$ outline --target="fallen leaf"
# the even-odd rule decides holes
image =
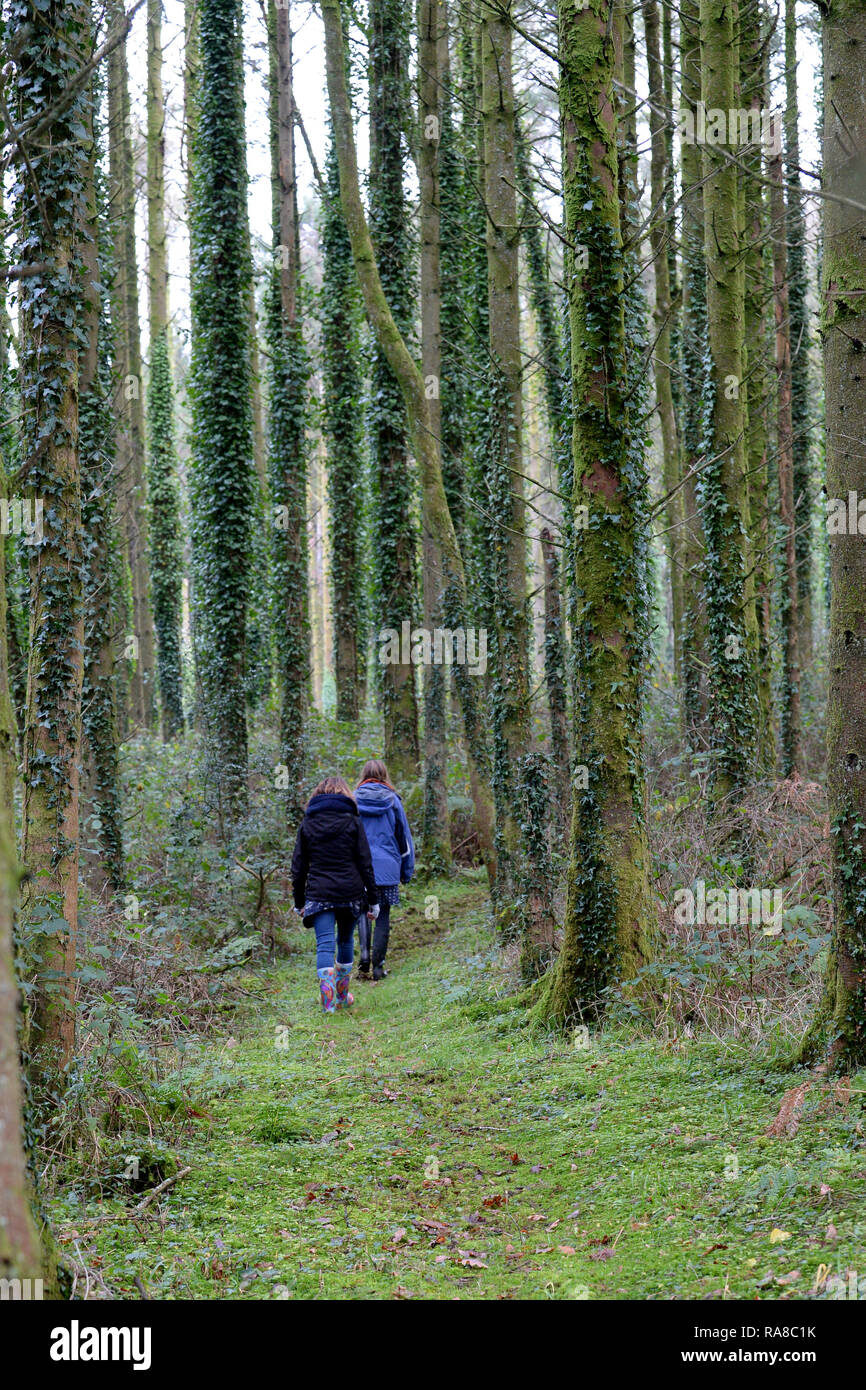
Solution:
[[[791,1238],[791,1233],[783,1230],[775,1226],[770,1233],[769,1240],[771,1244],[776,1244],[784,1242]]]
[[[573,1247],[566,1245],[559,1245],[557,1248],[560,1253],[569,1256],[574,1255],[576,1252]]]

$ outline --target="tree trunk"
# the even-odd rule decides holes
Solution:
[[[85,88],[53,121],[38,161],[38,188],[23,163],[18,167],[16,201],[22,257],[52,268],[21,282],[20,360],[23,395],[23,484],[27,496],[43,506],[43,537],[30,556],[30,628],[27,706],[23,739],[23,856],[28,872],[27,909],[33,935],[32,964],[36,984],[30,999],[27,1043],[33,1080],[40,1096],[57,1087],[56,1068],[61,1076],[73,1058],[75,1030],[75,959],[78,918],[79,790],[83,629],[81,504],[79,475],[78,340],[76,326],[81,310],[79,235],[87,178],[87,149],[78,132],[89,120],[89,94]],[[40,114],[55,104],[90,52],[90,16],[87,4],[22,6],[13,17],[9,39],[18,52],[15,80],[20,121]]]
[[[809,276],[806,255],[806,231],[801,189],[798,111],[796,34],[796,0],[785,0],[784,21],[784,57],[786,96],[784,123],[785,175],[787,190],[786,212],[792,393],[792,439],[798,583],[799,646],[801,663],[808,666],[812,652],[812,512],[815,488],[811,472],[813,427],[809,362],[811,336],[808,303]]]
[[[422,487],[430,492],[429,515],[436,532],[443,565],[443,610],[450,628],[462,627],[466,619],[466,590],[464,569],[444,491],[438,442],[430,427],[429,407],[423,378],[394,319],[384,291],[361,200],[353,126],[345,76],[339,0],[322,0],[326,47],[328,91],[339,163],[341,199],[366,310],[378,343],[400,385],[421,475]],[[481,849],[491,883],[496,879],[492,808],[485,756],[485,740],[479,698],[465,667],[455,667],[467,739],[473,800]]]
[[[530,749],[529,650],[522,436],[522,360],[520,342],[519,247],[520,228],[517,215],[512,38],[510,3],[500,10],[481,5],[481,110],[484,146],[484,200],[486,219],[489,348],[492,412],[485,473],[489,542],[486,562],[492,570],[495,626],[494,673],[489,695],[493,737],[498,869],[496,906],[505,927],[525,897],[527,868],[521,843],[522,760]]]
[[[643,0],[643,6],[650,100],[651,160],[651,201],[653,214],[649,229],[655,278],[654,326],[654,375],[656,403],[661,429],[663,464],[662,480],[665,496],[665,538],[670,576],[672,604],[674,666],[678,688],[682,689],[683,571],[683,496],[679,486],[680,444],[674,406],[671,370],[671,291],[666,198],[668,189],[667,146],[668,133],[664,109],[665,92],[659,41],[659,15],[656,0]]]
[[[544,635],[545,679],[547,690],[551,739],[550,749],[553,766],[553,792],[556,805],[555,819],[560,839],[564,839],[569,820],[571,783],[566,690],[566,661],[564,647],[563,618],[560,591],[560,567],[551,533],[546,526],[541,533],[541,542],[544,571]]]
[[[775,769],[775,733],[773,715],[771,602],[774,578],[773,550],[770,527],[768,452],[768,413],[772,394],[768,316],[771,277],[767,252],[768,220],[763,172],[763,154],[761,141],[752,143],[741,153],[741,161],[749,171],[742,176],[745,209],[744,294],[744,366],[746,373],[745,397],[747,414],[746,460],[748,483],[748,515],[754,567],[755,620],[757,635],[757,683],[759,718],[758,739],[759,771],[771,776]],[[761,113],[767,108],[767,39],[757,7],[750,7],[743,12],[741,37],[742,103],[755,114],[761,129]],[[773,219],[772,236],[780,235]]]
[[[707,581],[706,590],[712,743],[712,796],[717,801],[739,791],[750,780],[758,748],[759,718],[756,671],[757,635],[748,533],[748,498],[745,443],[746,427],[743,337],[744,291],[742,204],[737,167],[724,157],[728,150],[708,142],[703,145],[705,258],[707,271],[708,346],[711,361],[712,415],[708,436],[709,457],[701,474],[698,491],[702,506],[707,548]],[[700,0],[702,97],[706,110],[734,111],[740,106],[737,0]]]
[[[834,911],[833,936],[822,1005],[802,1047],[802,1060],[828,1059],[835,1069],[850,1069],[866,1061],[866,922],[863,905],[866,900],[866,550],[862,536],[853,527],[844,534],[829,535],[831,592],[827,745]],[[848,500],[849,491],[866,498],[866,394],[863,387],[863,344],[866,340],[866,244],[863,237],[863,213],[859,207],[828,199],[824,209],[824,252],[821,299],[826,413],[827,497]],[[863,205],[863,151],[866,146],[866,3],[862,0],[833,0],[824,10],[823,43],[826,88],[824,111],[824,187],[828,192]]]
[[[707,335],[706,292],[706,270],[703,257],[704,223],[701,146],[684,139],[680,142],[683,200],[683,297],[682,332],[683,380],[681,425],[684,528],[683,569],[682,703],[687,743],[694,753],[705,747],[708,717],[705,585],[704,580],[705,543],[698,499],[696,470],[703,451],[704,407],[707,390],[705,359]],[[700,32],[697,0],[682,0],[680,36],[682,57],[681,113],[694,123],[701,95]]]
[[[246,295],[250,272],[246,234],[246,151],[244,125],[241,8],[239,0],[203,0],[199,7],[200,64],[197,76],[197,112],[193,148],[191,239],[192,394],[191,481],[196,663],[201,689],[200,716],[205,729],[207,782],[224,832],[247,805],[246,644],[253,481]]]
[[[574,717],[574,761],[587,775],[574,786],[563,947],[539,1010],[564,1024],[599,997],[612,980],[632,977],[649,956],[649,854],[646,835],[641,714],[643,619],[641,614],[642,534],[646,526],[646,471],[636,461],[629,417],[624,302],[624,257],[620,213],[615,71],[622,34],[620,13],[610,16],[605,0],[591,0],[586,9],[559,9],[560,99],[572,365],[574,509],[586,508],[588,527],[576,526],[576,582],[579,621],[572,638],[581,675]]]
[[[363,392],[358,339],[358,289],[348,234],[340,205],[339,170],[332,136],[329,144],[326,167],[328,195],[323,212],[322,248],[323,262],[322,319],[323,420],[327,457],[331,575],[334,612],[339,615],[335,636],[334,662],[337,706],[335,715],[339,721],[357,721],[360,704],[360,667],[363,657],[361,623],[361,541],[363,458],[361,406]]]
[[[173,421],[173,388],[169,342],[169,312],[164,173],[165,110],[162,79],[161,0],[147,0],[147,206],[150,375],[148,401],[149,463],[148,475],[150,510],[149,555],[154,624],[156,630],[162,734],[166,742],[184,732],[181,642],[182,600],[182,546]]]
[[[438,440],[442,433],[441,392],[442,374],[441,343],[440,214],[439,153],[441,138],[441,50],[448,37],[443,10],[439,0],[418,0],[418,93],[420,216],[421,255],[420,260],[422,372],[429,397],[430,426]],[[445,732],[446,667],[428,660],[422,668],[424,700],[424,808],[422,826],[422,860],[431,873],[447,872],[452,866],[448,800],[445,782],[447,747]],[[434,523],[429,516],[429,492],[422,492],[422,573],[424,623],[429,633],[444,626],[441,599],[443,586],[442,565]]]
[[[775,360],[777,379],[777,436],[779,507],[785,541],[780,618],[783,640],[783,668],[780,698],[780,715],[783,775],[787,777],[802,771],[798,591],[794,481],[790,323],[785,234],[785,207],[780,140],[778,150],[768,166],[771,185],[771,221],[773,229],[773,269],[775,336]]]
[[[108,339],[109,325],[104,284],[110,273],[110,259],[106,256],[107,218],[97,192],[98,151],[89,115],[88,132],[91,147],[87,173],[85,231],[81,239],[84,276],[83,332],[85,341],[79,356],[79,459],[83,534],[87,541],[83,551],[84,657],[82,707],[84,791],[81,803],[88,805],[96,851],[88,865],[90,884],[97,892],[107,882],[115,890],[122,889],[125,879],[117,715],[115,697],[113,634],[112,516],[114,496],[111,409],[114,365]]]
[[[280,733],[280,760],[287,770],[287,819],[292,825],[302,816],[306,742],[305,733],[310,668],[307,559],[306,386],[307,369],[300,303],[300,247],[294,140],[295,113],[292,70],[292,41],[289,4],[275,6],[272,14],[276,91],[271,93],[271,111],[276,125],[273,141],[274,232],[278,295],[271,312],[270,492],[273,509],[281,509],[281,523],[275,527],[275,605],[282,694]]]
[[[371,0],[369,15],[370,39],[370,228],[386,295],[401,334],[408,335],[414,327],[415,297],[411,274],[411,251],[404,183],[404,133],[408,126],[408,14],[402,0]],[[381,629],[400,632],[403,621],[414,622],[417,612],[416,532],[413,517],[414,491],[404,407],[400,387],[381,347],[375,350],[371,388],[371,440],[377,489],[374,535],[378,615]],[[419,769],[418,717],[414,665],[403,660],[402,656],[381,666],[385,758],[397,783],[416,779]]]

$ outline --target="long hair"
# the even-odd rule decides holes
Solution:
[[[384,761],[377,759],[372,759],[365,762],[361,772],[358,785],[367,781],[373,781],[383,784],[393,791],[397,792],[390,779],[387,767]]]
[[[347,782],[341,776],[325,777],[314,789],[310,796],[307,805],[316,797],[320,795],[333,794],[347,796],[355,806],[355,799]]]

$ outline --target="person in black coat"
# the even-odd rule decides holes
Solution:
[[[368,841],[358,813],[357,805],[345,780],[330,777],[318,784],[311,796],[295,842],[291,870],[295,908],[303,918],[305,926],[314,928],[316,936],[317,966],[322,1007],[327,1014],[355,1002],[348,988],[353,959],[354,924],[365,912],[377,918],[379,898]]]

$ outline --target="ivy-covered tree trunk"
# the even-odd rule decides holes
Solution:
[[[440,0],[418,0],[418,168],[420,191],[420,270],[422,370],[429,399],[430,425],[439,440],[442,436],[441,272],[440,261],[440,153],[441,137],[442,49],[447,47],[447,23]],[[424,707],[424,801],[421,843],[424,866],[432,872],[446,872],[451,866],[451,850],[448,800],[445,777],[448,756],[445,727],[446,667],[429,660],[422,666]],[[443,579],[435,525],[428,516],[430,493],[422,491],[422,575],[424,623],[429,633],[445,626],[441,605]]]
[[[369,11],[370,57],[370,230],[388,303],[403,337],[412,336],[415,294],[411,269],[411,244],[404,184],[405,134],[409,124],[408,73],[408,12],[403,0],[371,0]],[[376,346],[371,381],[370,434],[376,494],[373,551],[375,559],[379,628],[399,632],[404,621],[414,622],[417,612],[416,526],[413,519],[414,473],[410,460],[405,408],[398,382],[381,347]],[[381,666],[385,759],[397,782],[416,779],[420,763],[415,673],[413,664],[392,660]]]
[[[357,721],[360,703],[360,666],[363,659],[363,637],[361,619],[361,546],[360,525],[363,513],[363,448],[361,410],[363,388],[359,352],[359,294],[348,233],[340,205],[339,172],[332,134],[326,161],[327,198],[323,200],[322,250],[323,276],[321,304],[323,396],[323,428],[327,460],[332,599],[334,612],[339,615],[334,637],[334,660],[338,721]]]
[[[26,902],[34,988],[31,994],[27,1045],[38,1090],[56,1068],[64,1071],[73,1057],[76,937],[78,926],[79,792],[83,639],[81,498],[79,473],[78,330],[82,304],[81,228],[86,222],[87,156],[79,131],[87,127],[89,96],[87,88],[62,105],[39,147],[29,151],[29,169],[19,154],[15,204],[18,222],[18,259],[48,267],[21,282],[19,350],[23,399],[23,486],[27,497],[42,510],[42,539],[32,547],[30,560],[28,696],[23,739],[23,856],[28,874]],[[58,105],[72,74],[85,62],[90,50],[90,17],[88,5],[52,3],[41,9],[31,0],[17,0],[9,9],[8,36],[14,60],[19,123]]]
[[[564,839],[569,820],[571,779],[567,700],[565,638],[560,586],[560,565],[552,534],[546,526],[540,533],[544,571],[544,665],[550,723],[550,753],[553,766],[552,787],[556,808],[554,817],[560,839]]]
[[[114,612],[112,534],[114,494],[111,404],[115,384],[106,285],[110,284],[113,269],[102,175],[99,134],[89,113],[85,230],[82,237],[83,289],[83,344],[79,357],[79,451],[83,547],[84,656],[82,711],[84,758],[82,803],[86,800],[90,814],[89,839],[96,850],[90,876],[93,886],[108,882],[115,891],[123,888],[125,877],[114,654]],[[100,90],[94,88],[94,107]]]
[[[812,513],[815,489],[812,473],[812,443],[814,431],[810,398],[810,314],[808,306],[809,276],[806,255],[807,238],[800,175],[799,116],[796,40],[796,0],[785,0],[784,23],[785,108],[784,119],[784,163],[787,194],[786,223],[787,232],[788,290],[791,356],[793,483],[796,521],[799,645],[801,664],[809,664],[812,652]]]
[[[704,247],[707,281],[708,344],[711,363],[711,413],[705,441],[706,460],[698,485],[707,547],[706,566],[707,641],[712,735],[712,792],[716,801],[740,790],[750,779],[759,747],[759,712],[756,671],[757,633],[749,541],[743,334],[745,300],[743,214],[738,169],[725,155],[732,151],[706,141],[703,146],[704,202]],[[702,97],[706,110],[736,111],[740,105],[738,17],[737,0],[700,0]]]
[[[300,303],[300,248],[294,144],[294,107],[290,11],[287,4],[274,7],[271,21],[274,45],[276,90],[271,93],[274,212],[275,274],[269,320],[271,361],[269,443],[270,493],[274,519],[274,579],[276,640],[282,690],[280,729],[280,762],[286,770],[288,823],[294,824],[302,817],[305,758],[305,725],[309,686],[309,642],[307,557],[306,362]]]
[[[5,555],[0,558],[0,1278],[34,1279],[41,1276],[41,1251],[30,1202],[23,1131],[23,1103],[18,1032],[19,992],[15,968],[14,929],[19,873],[15,839],[14,798],[17,771],[16,730],[7,641],[7,608]],[[8,476],[7,440],[4,436],[0,456],[0,493],[7,498]],[[5,379],[5,322],[0,327],[3,338],[3,374]],[[5,271],[3,252],[0,248],[0,271]],[[4,222],[0,207],[0,227]],[[9,404],[4,392],[4,406]]]
[[[21,1083],[18,1032],[18,988],[15,971],[13,933],[17,894],[18,871],[14,832],[12,795],[15,775],[14,746],[11,758],[7,747],[0,752],[0,899],[0,1279],[36,1279],[42,1277],[42,1260],[38,1236],[31,1206],[23,1137],[23,1100]],[[0,707],[11,711],[5,633],[0,630]],[[0,575],[0,605],[5,611],[5,583]]]
[[[129,687],[132,704],[130,712],[134,726],[150,728],[155,718],[155,670],[154,633],[149,591],[147,494],[145,468],[145,428],[139,318],[138,268],[135,229],[135,170],[125,42],[109,52],[109,144],[112,212],[116,220],[117,269],[115,274],[112,316],[115,327],[118,363],[117,420],[118,509],[123,522],[131,601],[132,630],[124,634],[123,657],[131,665]],[[110,13],[113,27],[124,22],[122,0],[111,0]]]
[[[246,804],[247,746],[245,668],[252,486],[248,324],[245,299],[250,270],[246,249],[246,158],[244,124],[241,10],[239,0],[203,0],[199,8],[200,63],[197,78],[197,111],[192,156],[191,278],[192,342],[191,395],[192,399],[191,480],[196,656],[206,743],[208,785],[218,804],[223,826],[231,822]]]
[[[150,512],[149,557],[153,616],[156,633],[162,734],[166,742],[182,733],[184,728],[181,644],[182,598],[182,545],[173,416],[173,388],[169,342],[169,312],[164,173],[165,111],[162,76],[161,0],[147,0],[147,207],[150,370],[148,396],[148,485]]]
[[[785,240],[781,232],[785,225],[785,207],[780,140],[779,151],[769,163],[771,186],[771,221],[777,232],[773,240],[773,271],[777,392],[776,435],[780,519],[784,534],[784,565],[781,589],[780,618],[783,642],[782,681],[780,695],[780,723],[783,775],[787,777],[802,771],[801,722],[800,711],[799,602],[796,548],[796,522],[793,457],[792,374],[787,254]]]
[[[855,533],[829,536],[831,590],[827,740],[829,811],[832,833],[833,933],[822,1004],[802,1047],[803,1060],[828,1060],[834,1069],[850,1069],[866,1062],[866,549],[862,535]],[[851,491],[866,497],[866,393],[863,388],[863,344],[866,340],[866,246],[863,230],[863,153],[866,141],[866,0],[831,0],[824,10],[823,35],[825,90],[824,119],[824,188],[843,201],[828,199],[825,204],[821,297],[826,411],[827,496],[846,499]]]
[[[379,346],[400,385],[423,490],[429,490],[428,516],[435,529],[443,567],[443,613],[451,630],[464,625],[468,616],[465,572],[445,494],[439,444],[430,426],[429,405],[424,380],[389,307],[361,200],[351,108],[347,90],[339,0],[321,0],[325,31],[328,91],[340,174],[341,200],[366,310]],[[495,880],[496,866],[493,838],[493,816],[481,704],[477,689],[478,678],[459,665],[454,668],[466,735],[471,787],[481,852],[491,885]]]
[[[585,507],[588,526],[576,530],[576,605],[575,656],[581,674],[573,716],[575,764],[586,772],[574,785],[563,947],[540,1004],[541,1012],[563,1023],[581,1013],[616,978],[633,976],[650,954],[649,854],[645,826],[645,793],[641,717],[643,626],[645,622],[641,532],[647,526],[645,469],[636,461],[629,416],[624,305],[624,259],[619,200],[615,68],[622,37],[620,11],[611,16],[605,0],[592,0],[584,10],[562,6],[559,15],[560,95],[572,376],[574,489],[572,511]]]
[[[522,361],[520,339],[519,243],[510,7],[481,5],[481,110],[483,134],[489,331],[490,409],[484,476],[488,544],[486,561],[492,572],[495,627],[494,668],[489,693],[493,739],[498,869],[496,907],[505,927],[516,912],[519,922],[526,907],[526,870],[521,839],[523,789],[521,763],[530,747],[529,648],[522,440]],[[527,928],[549,938],[551,922],[526,923]],[[549,947],[549,940],[539,940],[539,947]]]
[[[703,747],[707,721],[705,565],[705,543],[697,490],[697,468],[703,449],[708,389],[705,354],[707,337],[706,270],[703,258],[704,218],[701,150],[698,143],[681,140],[683,300],[682,309],[682,407],[681,420],[684,533],[682,553],[683,569],[682,699],[687,743],[694,752]],[[700,28],[697,0],[683,0],[680,17],[681,78],[680,115],[694,123],[701,95]]]

